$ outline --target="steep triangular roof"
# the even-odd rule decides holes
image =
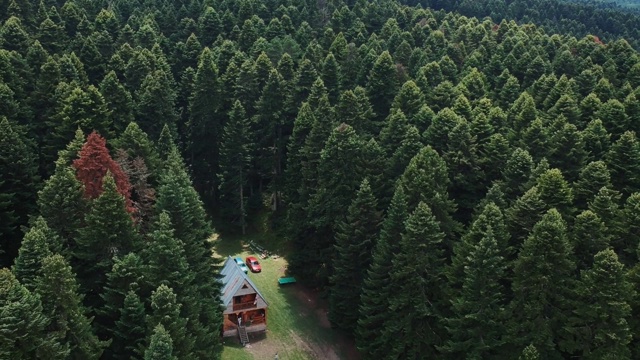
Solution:
[[[244,284],[248,283],[263,301],[268,305],[265,298],[260,292],[257,287],[235,262],[230,255],[226,260],[221,271],[222,280],[221,280],[223,285],[221,299],[223,306],[229,306],[232,302],[234,296],[243,285]]]

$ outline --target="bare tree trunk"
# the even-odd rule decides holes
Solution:
[[[246,228],[245,219],[244,199],[243,188],[242,184],[240,184],[240,200],[241,218],[242,230],[242,234],[245,235]]]

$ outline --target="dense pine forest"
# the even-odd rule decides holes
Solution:
[[[364,359],[640,359],[640,53],[640,14],[594,1],[422,1],[196,0],[176,1],[0,0],[0,359],[218,359],[221,355],[220,259],[214,255],[213,219],[228,233],[245,233],[257,216],[268,215],[270,231],[289,242],[289,272],[328,298],[330,324],[353,337]]]

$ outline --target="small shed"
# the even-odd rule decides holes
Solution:
[[[236,263],[230,255],[226,260],[221,271],[221,280],[223,284],[221,299],[224,309],[223,336],[237,336],[239,325],[243,325],[247,333],[265,331],[267,324],[267,310],[268,304],[256,286]]]

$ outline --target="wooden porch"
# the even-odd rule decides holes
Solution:
[[[238,324],[240,318],[240,324],[244,325],[247,333],[263,332],[266,331],[267,326],[266,315],[266,309],[259,309],[250,311],[229,314],[225,314],[223,326],[223,336],[227,337],[234,336],[238,336]]]

